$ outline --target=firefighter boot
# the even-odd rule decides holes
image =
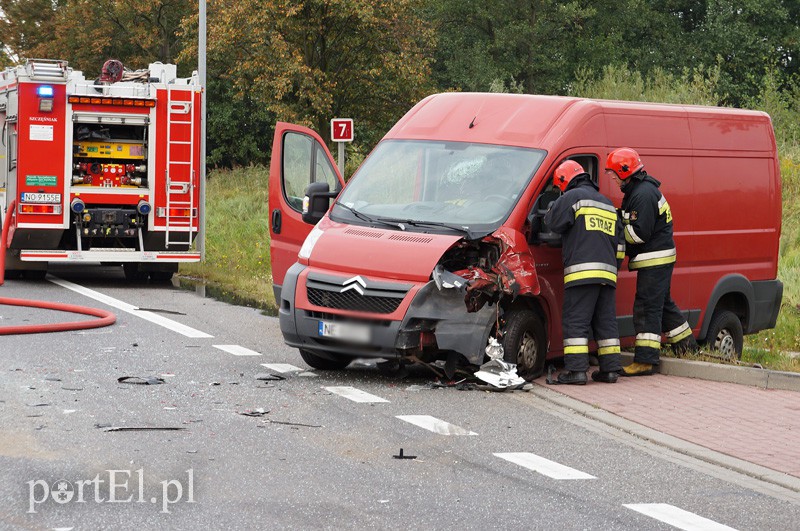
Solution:
[[[677,356],[681,356],[695,354],[699,352],[699,347],[694,337],[691,335],[671,346],[673,353]]]
[[[634,362],[629,365],[622,368],[620,375],[625,376],[632,376],[651,375],[655,373],[654,365],[645,363]]]
[[[560,384],[586,385],[587,381],[586,373],[582,371],[564,371],[559,374],[557,381]]]
[[[598,371],[593,372],[591,376],[593,381],[601,382],[606,383],[616,383],[618,379],[618,372]]]

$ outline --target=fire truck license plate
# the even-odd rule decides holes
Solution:
[[[342,323],[319,321],[319,325],[318,332],[319,336],[335,338],[360,343],[369,343],[370,339],[370,330],[368,326],[348,323]]]
[[[21,194],[21,202],[30,203],[61,203],[61,194],[55,193],[36,193],[26,192]]]

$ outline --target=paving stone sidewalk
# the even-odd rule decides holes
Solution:
[[[544,378],[536,379],[537,383],[550,389],[663,433],[751,463],[800,478],[800,393],[794,391],[767,389],[725,382],[710,381],[693,378],[657,374],[650,376],[621,378],[616,384],[606,384],[590,381],[586,386],[547,385]]]

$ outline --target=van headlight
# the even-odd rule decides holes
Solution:
[[[305,240],[298,254],[299,258],[309,259],[313,249],[317,242],[324,232],[315,226],[309,234]]]

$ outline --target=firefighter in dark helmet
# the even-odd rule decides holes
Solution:
[[[624,195],[620,211],[626,244],[626,253],[629,257],[629,270],[637,272],[636,292],[633,310],[633,323],[636,334],[634,358],[633,363],[623,368],[622,376],[651,375],[659,363],[662,332],[675,352],[681,353],[698,350],[690,326],[670,296],[671,277],[676,259],[676,250],[673,238],[673,221],[669,205],[660,190],[660,182],[646,173],[639,154],[631,148],[618,148],[609,153],[606,164],[606,170],[620,187]]]
[[[581,165],[572,160],[565,160],[554,170],[554,185],[564,193],[554,203],[545,216],[544,223],[553,231],[562,235],[562,254],[564,270],[564,291],[562,321],[564,356],[564,370],[558,376],[557,383],[582,385],[587,383],[586,371],[589,367],[589,344],[591,331],[598,345],[599,369],[592,374],[592,380],[608,383],[616,383],[621,368],[619,339],[616,318],[617,247],[619,230],[616,210],[611,201],[600,193],[598,187]]]

